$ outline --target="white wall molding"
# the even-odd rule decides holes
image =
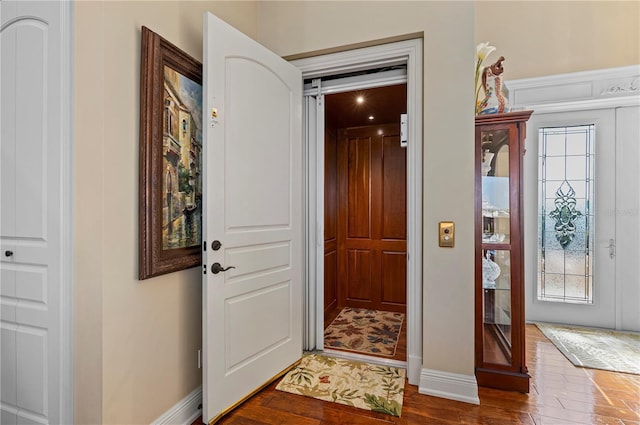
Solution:
[[[305,79],[310,78],[316,78],[329,75],[336,75],[354,72],[362,70],[386,67],[407,63],[407,58],[416,54],[417,39],[409,40],[350,50],[335,53],[304,58],[290,61],[302,71]]]
[[[526,308],[528,321],[544,316],[548,317],[554,310],[558,315],[559,305],[537,300],[536,282],[537,258],[537,225],[538,192],[537,129],[542,126],[573,125],[585,119],[596,123],[602,129],[609,113],[617,127],[607,136],[617,151],[621,148],[625,133],[632,142],[624,144],[627,154],[616,152],[615,169],[616,177],[616,206],[609,211],[623,211],[629,208],[617,206],[637,195],[619,195],[619,191],[629,191],[628,185],[619,183],[638,180],[634,171],[637,167],[637,153],[634,147],[638,142],[633,129],[634,119],[627,119],[622,127],[618,121],[617,114],[628,114],[637,119],[637,112],[628,109],[640,107],[640,65],[630,66],[507,81],[512,107],[519,109],[531,109],[535,111],[527,126],[529,154],[525,156],[524,172],[526,184],[524,189],[525,219],[525,269]],[[624,319],[621,307],[626,299],[620,294],[627,293],[633,299],[637,299],[635,288],[623,286],[624,279],[616,279],[615,296],[615,317],[611,317],[611,324],[591,322],[593,326],[623,328],[625,319],[633,321],[637,314],[637,309]],[[637,220],[637,213],[629,224],[623,227],[626,231],[619,233],[619,224],[615,225],[616,245],[621,246],[628,243],[625,250],[618,250],[619,255],[634,255],[635,243],[630,229]],[[577,305],[565,306],[561,309],[566,311],[564,320],[575,321]],[[611,217],[622,222],[627,219],[625,215],[612,213]],[[617,275],[623,274],[616,258]],[[598,301],[587,309],[599,308]],[[589,318],[596,320],[594,311]],[[596,300],[601,298],[596,291]],[[557,322],[563,316],[556,316]]]
[[[622,67],[547,76],[507,81],[505,83],[509,91],[509,97],[512,107],[530,109],[540,112],[568,111],[638,105],[640,101],[640,65]]]
[[[429,369],[422,369],[420,379],[419,393],[473,404],[480,404],[478,393],[478,387],[476,379],[474,375],[465,375]]]
[[[152,425],[191,425],[195,420],[197,418],[202,415],[202,387],[200,386],[194,390],[188,395],[168,410],[158,418],[152,422]]]

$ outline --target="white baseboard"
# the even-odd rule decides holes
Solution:
[[[419,393],[474,404],[480,404],[478,393],[478,388],[476,379],[474,375],[465,375],[429,369],[422,369],[420,380]]]
[[[202,387],[198,387],[187,396],[181,400],[153,422],[152,425],[191,425],[198,417],[202,415],[202,408],[200,407],[202,403]]]
[[[422,357],[417,356],[409,355],[408,367],[407,372],[407,376],[408,380],[411,385],[419,385],[422,368]]]

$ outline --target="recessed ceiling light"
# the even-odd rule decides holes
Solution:
[[[364,97],[362,96],[358,96],[356,99],[356,100],[358,104],[362,104],[364,101]]]
[[[373,120],[374,118],[373,114],[372,116],[371,114],[368,118],[369,120]]]

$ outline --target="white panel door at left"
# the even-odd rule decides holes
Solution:
[[[2,424],[47,424],[60,423],[71,420],[69,380],[62,377],[62,364],[69,361],[68,345],[61,342],[63,332],[67,332],[61,306],[63,288],[71,288],[64,276],[67,269],[63,262],[68,260],[69,195],[68,191],[69,107],[68,50],[70,5],[55,1],[5,1],[0,2],[0,152],[0,274],[1,414]]]
[[[203,293],[203,344],[205,352],[203,375],[203,417],[207,423],[215,421],[254,391],[299,359],[302,354],[302,177],[301,118],[302,82],[300,70],[211,14],[205,15],[204,65],[204,139],[205,177],[203,226],[208,246],[203,262],[207,265]],[[219,242],[216,249],[211,246],[214,239]]]

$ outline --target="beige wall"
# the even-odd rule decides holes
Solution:
[[[74,10],[76,19],[74,23],[75,45],[74,87],[75,91],[74,142],[74,218],[75,248],[74,295],[75,299],[74,372],[74,406],[76,423],[99,424],[102,420],[102,301],[104,234],[103,191],[103,175],[102,152],[104,148],[104,124],[102,119],[104,96],[104,56],[101,50],[101,34],[94,32],[95,22],[102,22],[102,8],[97,5],[86,7],[89,3],[76,3]],[[82,34],[82,40],[78,40],[78,34]]]
[[[640,64],[640,0],[627,1],[479,1],[476,5],[476,27],[475,38],[477,43],[488,41],[498,49],[487,58],[489,63],[494,62],[501,55],[505,57],[505,80]]]
[[[473,174],[472,65],[476,41],[489,41],[499,49],[494,55],[504,55],[507,79],[639,63],[638,2],[569,2],[406,2],[206,2],[202,1],[86,2],[75,2],[75,220],[75,406],[77,423],[149,423],[200,385],[201,377],[194,358],[201,341],[201,291],[199,271],[194,269],[144,281],[137,281],[138,137],[140,26],[144,24],[200,60],[202,45],[202,13],[207,9],[283,56],[417,32],[424,32],[424,252],[424,367],[465,374],[473,374]],[[456,249],[437,248],[437,221],[455,220],[457,233]]]
[[[145,25],[198,59],[202,57],[202,14],[207,8],[252,37],[257,34],[257,5],[253,2],[177,2],[161,1],[129,2],[109,1],[105,2],[76,2],[75,7],[75,236],[75,327],[75,406],[76,424],[127,424],[150,423],[201,384],[201,373],[196,364],[196,351],[201,345],[201,286],[198,268],[138,282],[138,171],[140,40],[140,26]]]
[[[423,317],[424,333],[423,363],[425,368],[469,375],[474,371],[473,308],[473,198],[473,72],[472,65],[475,54],[473,2],[339,2],[308,1],[304,2],[260,2],[259,41],[279,54],[285,56],[417,32],[424,32],[424,116],[419,118],[424,121],[424,270],[423,274],[424,312]],[[437,242],[437,227],[440,220],[453,220],[456,224],[456,247],[452,249],[439,248]]]

